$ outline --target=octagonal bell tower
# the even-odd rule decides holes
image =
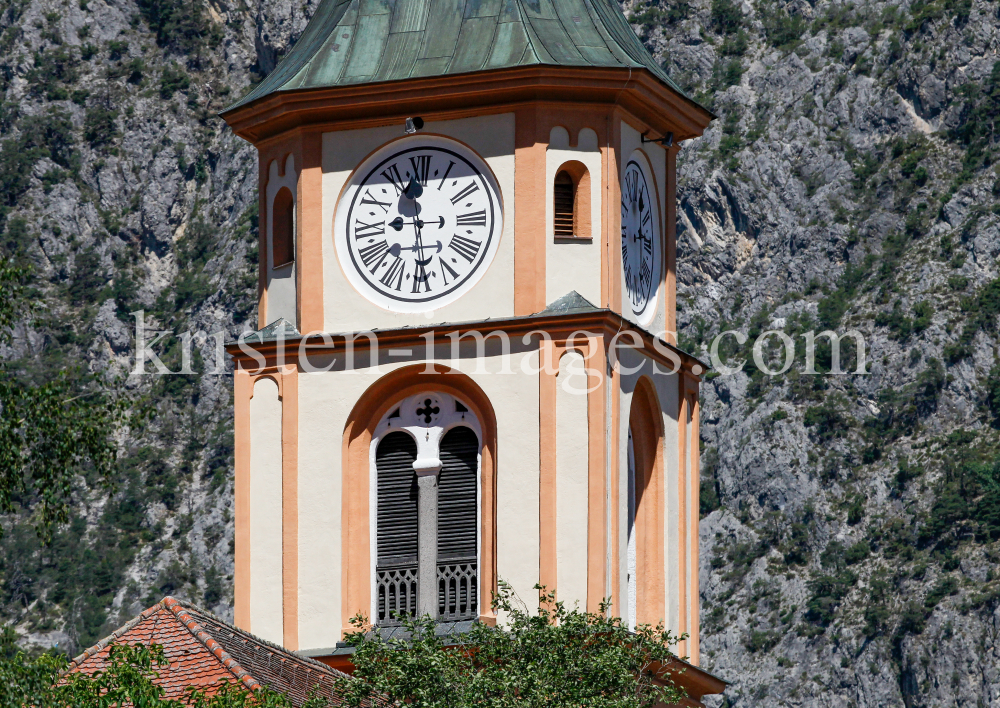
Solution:
[[[357,611],[388,627],[406,613],[430,614],[443,622],[496,622],[489,601],[501,577],[529,602],[536,582],[555,589],[560,598],[591,610],[610,597],[613,611],[632,622],[661,622],[687,637],[680,650],[698,665],[698,385],[705,365],[675,347],[675,158],[681,142],[701,134],[713,116],[681,91],[646,51],[612,0],[324,0],[295,46],[268,77],[223,115],[233,130],[258,148],[260,215],[259,331],[229,347],[236,361],[236,621],[241,627],[331,663],[345,662],[339,643]],[[692,666],[693,698],[720,687]]]

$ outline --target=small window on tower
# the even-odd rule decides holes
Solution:
[[[275,197],[272,209],[272,253],[273,260],[272,267],[278,267],[290,264],[294,261],[294,199],[288,187],[282,187]]]
[[[554,198],[554,237],[559,238],[572,238],[575,234],[575,184],[569,173],[564,170],[558,173],[555,179],[553,192]]]

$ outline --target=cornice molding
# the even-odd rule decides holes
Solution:
[[[426,120],[443,120],[487,113],[506,112],[528,104],[572,104],[591,106],[620,107],[648,126],[656,137],[671,131],[677,141],[700,136],[715,115],[668,86],[646,69],[540,66],[529,66],[445,76],[406,79],[398,81],[277,92],[220,114],[236,134],[260,148],[270,140],[291,131],[314,130],[325,132],[400,123],[408,116],[420,115]]]

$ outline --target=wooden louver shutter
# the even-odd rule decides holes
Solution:
[[[272,242],[273,260],[272,267],[278,267],[294,262],[294,214],[295,204],[291,191],[286,187],[282,187],[273,200],[272,231]]]
[[[477,558],[478,520],[477,486],[479,442],[475,433],[467,427],[457,427],[448,432],[441,441],[439,455],[442,463],[438,491],[438,553],[439,614],[442,620],[472,619],[477,613]]]
[[[575,197],[573,180],[567,172],[561,170],[555,178],[553,191],[554,197],[554,237],[574,237],[574,205]]]
[[[416,443],[408,434],[394,431],[381,440],[376,451],[377,493],[377,512],[376,533],[377,567],[376,571],[378,596],[377,611],[379,624],[395,624],[395,614],[415,614],[417,598],[418,507],[416,476],[412,466],[417,454]]]

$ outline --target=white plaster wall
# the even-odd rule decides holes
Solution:
[[[266,192],[267,216],[267,296],[266,317],[268,325],[281,317],[297,327],[296,287],[295,262],[274,269],[273,244],[272,240],[274,211],[273,206],[274,199],[281,187],[287,187],[292,193],[293,203],[297,203],[297,173],[295,168],[293,155],[287,155],[284,176],[279,176],[278,161],[273,159],[269,166],[269,174]],[[297,243],[297,216],[293,216],[293,233]]]
[[[565,128],[557,126],[551,129],[546,161],[546,304],[550,303],[574,290],[597,306],[601,306],[601,236],[602,158],[595,131],[589,128],[581,129],[575,148],[569,148],[569,134]],[[590,174],[591,228],[589,234],[576,234],[591,239],[575,241],[564,239],[556,241],[554,237],[554,180],[560,166],[572,159],[584,164]]]
[[[664,521],[665,625],[676,632],[679,625],[679,608],[677,591],[679,580],[678,528],[677,524],[679,511],[677,425],[678,375],[668,373],[643,354],[632,349],[621,348],[619,352],[621,370],[619,395],[620,413],[618,431],[618,472],[617,477],[619,506],[618,543],[619,559],[620,597],[627,598],[627,480],[628,460],[627,455],[629,420],[633,393],[640,377],[647,376],[653,383],[661,409],[664,434],[663,446],[665,497]],[[616,610],[626,617],[627,607]],[[637,575],[644,571],[637,567]]]
[[[332,648],[339,639],[339,628],[347,622],[341,617],[342,557],[342,489],[340,476],[331,471],[334,456],[339,466],[342,428],[334,429],[334,423],[345,409],[349,411],[355,402],[347,399],[339,387],[324,386],[318,375],[299,375],[299,395],[298,496],[299,507],[298,542],[298,574],[299,642],[301,648]]]
[[[657,308],[651,320],[643,327],[655,333],[661,333],[665,327],[663,292],[665,285],[665,263],[666,245],[665,241],[666,191],[666,149],[655,143],[641,143],[641,133],[622,120],[621,127],[621,150],[619,164],[619,181],[623,177],[625,167],[634,151],[638,150],[644,153],[651,167],[658,199],[659,210],[660,258],[660,270],[659,287],[655,296],[650,294]],[[627,304],[629,300],[622,284],[623,315],[632,321],[637,321]],[[616,241],[619,249],[621,241]]]
[[[588,540],[588,483],[589,479],[587,377],[584,358],[578,351],[569,351],[560,358],[557,380],[556,407],[556,589],[558,599],[571,607],[576,603],[582,610],[587,608]]]
[[[405,365],[424,362],[425,348],[382,351],[377,369],[368,361],[367,348],[358,343],[353,372],[342,372],[343,359],[339,357],[329,372],[300,373],[299,496],[299,564],[300,650],[333,648],[347,619],[341,616],[342,526],[347,520],[341,518],[342,473],[342,436],[351,410],[369,387],[386,374]],[[436,347],[430,360],[465,371],[483,390],[492,403],[497,420],[498,447],[497,452],[497,567],[499,576],[510,583],[521,597],[531,602],[538,579],[539,554],[538,507],[538,382],[537,371],[537,351],[512,352],[510,359],[511,374],[502,374],[499,358],[487,356],[479,374],[475,359],[451,360],[449,347]],[[330,358],[311,357],[316,368],[327,367]],[[483,598],[483,607],[491,598]]]
[[[337,256],[333,238],[333,222],[339,197],[352,172],[369,154],[390,141],[403,136],[403,126],[399,125],[324,133],[323,138],[323,229],[324,329],[331,332],[352,331],[426,324],[432,322],[465,321],[513,315],[514,217],[514,114],[509,113],[427,123],[420,133],[443,135],[465,143],[479,154],[493,171],[501,191],[504,223],[496,256],[479,282],[460,299],[435,311],[421,314],[397,313],[382,309],[365,298],[348,282]]]
[[[283,640],[282,531],[282,461],[281,438],[282,411],[276,383],[270,377],[256,380],[250,404],[250,517],[252,521],[250,532],[250,630],[262,638],[280,644]]]

